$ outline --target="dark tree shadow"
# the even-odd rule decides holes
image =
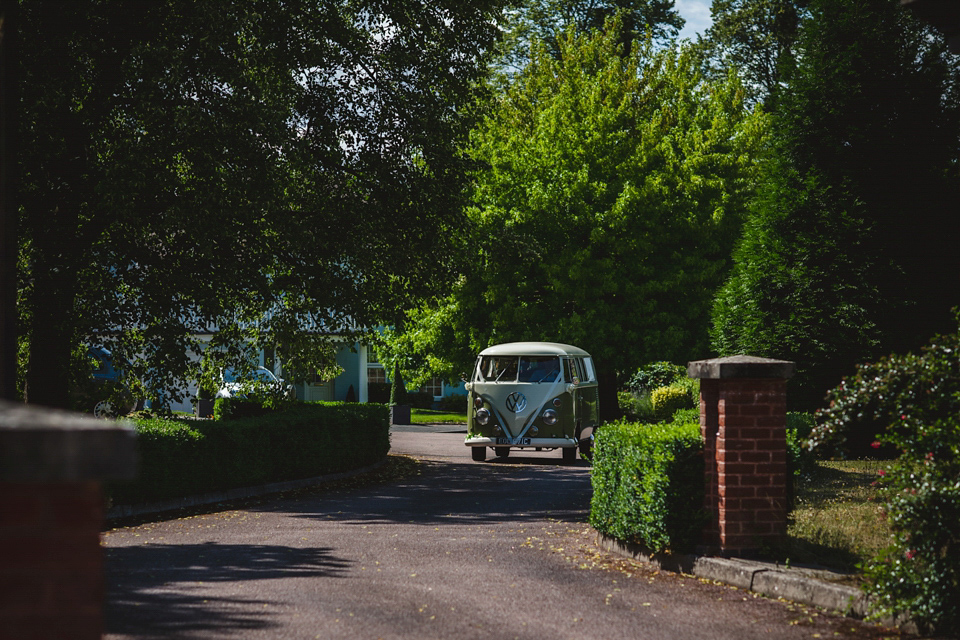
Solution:
[[[255,598],[255,586],[248,589],[241,583],[281,579],[345,576],[352,563],[335,556],[331,548],[302,548],[272,545],[204,544],[149,544],[104,548],[107,586],[106,633],[147,638],[243,637],[244,632],[276,628],[282,623],[273,612],[283,604]],[[420,475],[387,484],[317,491],[265,498],[242,508],[252,512],[272,512],[315,521],[335,520],[342,524],[506,524],[536,521],[583,522],[587,517],[591,498],[590,472],[582,465],[561,466],[559,460],[518,456],[483,464],[420,461]],[[238,583],[238,589],[228,588],[225,595],[211,596],[212,589],[200,583]],[[237,596],[239,588],[252,595]]]
[[[201,544],[175,545],[155,544],[104,548],[106,588],[105,626],[107,634],[128,634],[146,638],[195,637],[215,629],[218,634],[235,635],[237,631],[270,628],[277,625],[270,613],[269,601],[253,598],[213,597],[201,583],[232,582],[310,577],[335,577],[346,571],[350,564],[332,555],[329,549],[265,545],[238,545],[208,542]]]

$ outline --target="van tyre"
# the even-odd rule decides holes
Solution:
[[[510,451],[510,447],[495,447],[495,452],[498,457],[505,458],[509,456]]]
[[[477,462],[481,462],[485,461],[486,457],[486,447],[479,446],[471,447],[471,452],[472,460]]]
[[[573,447],[570,447],[562,449],[563,464],[573,464],[576,459],[577,449]]]

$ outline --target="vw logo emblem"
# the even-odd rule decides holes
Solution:
[[[506,409],[515,413],[521,413],[526,406],[527,400],[523,394],[518,392],[514,392],[507,397],[506,402]]]

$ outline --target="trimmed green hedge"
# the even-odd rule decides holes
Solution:
[[[381,461],[389,451],[389,415],[387,406],[374,404],[312,403],[291,405],[284,410],[254,417],[220,420],[187,420],[145,419],[136,421],[140,459],[140,471],[135,481],[111,484],[108,491],[115,504],[135,504],[245,486],[305,478],[356,469]]]
[[[655,552],[667,550],[675,552],[691,550],[700,540],[702,529],[707,520],[703,510],[704,490],[703,447],[698,424],[685,421],[662,424],[642,424],[622,422],[605,424],[597,433],[592,470],[593,497],[591,503],[590,524],[600,532],[620,540],[641,544]]]
[[[267,406],[261,401],[229,397],[231,398],[216,398],[214,404],[214,409],[213,416],[215,420],[237,419],[242,418],[263,416],[276,410]]]
[[[641,424],[623,421],[607,424],[597,432],[592,471],[593,495],[591,505],[590,524],[600,532],[618,539],[643,545],[654,552],[682,552],[692,550],[700,541],[702,530],[709,518],[703,509],[704,491],[703,447],[697,410],[682,409],[676,412],[672,423]],[[798,427],[791,425],[786,429],[788,510],[793,510],[795,477],[809,472],[816,465],[813,456],[803,446]],[[787,420],[796,424],[798,420]]]

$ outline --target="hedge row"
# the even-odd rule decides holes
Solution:
[[[351,470],[379,462],[389,451],[389,414],[386,406],[373,404],[306,403],[292,405],[284,410],[260,416],[212,421],[153,419],[136,420],[141,471],[135,481],[111,484],[108,489],[114,504],[132,504],[265,483],[299,479]]]
[[[606,424],[598,431],[595,445],[592,474],[593,493],[589,523],[600,532],[620,540],[641,544],[655,552],[670,550],[675,552],[690,550],[700,541],[701,531],[707,520],[703,510],[704,492],[703,446],[698,423],[682,421],[672,423],[646,424],[619,422]]]

